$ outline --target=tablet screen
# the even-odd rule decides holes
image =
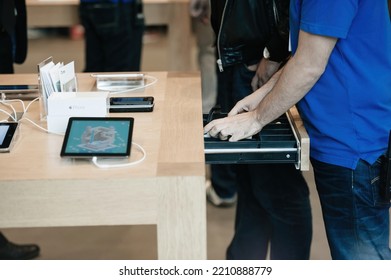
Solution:
[[[14,138],[14,135],[16,131],[18,124],[15,122],[8,122],[4,123],[0,123],[0,152],[9,151],[11,144]]]
[[[113,118],[107,117],[98,118],[76,117],[71,117],[69,120],[61,152],[61,157],[80,157],[85,158],[97,156],[98,157],[128,157],[130,154],[134,118]]]
[[[2,145],[7,134],[7,132],[9,128],[9,126],[0,126],[0,145]]]

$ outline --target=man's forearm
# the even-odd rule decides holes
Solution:
[[[301,31],[299,39],[299,45],[296,54],[288,62],[282,71],[278,80],[273,88],[257,107],[257,118],[262,127],[275,119],[288,110],[306,95],[323,73],[328,61],[330,55],[336,43],[336,39],[314,35]]]
[[[299,44],[296,54],[290,59],[281,72],[279,72],[262,87],[249,96],[238,102],[229,117],[215,120],[205,126],[204,132],[209,134],[213,137],[218,137],[223,140],[236,141],[246,138],[259,132],[264,126],[277,118],[300,100],[313,86],[323,73],[328,61],[330,55],[336,43],[337,39],[313,35],[300,31]],[[273,79],[279,77],[275,85]],[[259,104],[255,109],[251,110],[255,104]],[[273,87],[269,93],[268,91],[270,87]]]

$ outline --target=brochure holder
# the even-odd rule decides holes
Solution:
[[[53,62],[53,58],[49,57],[37,65],[38,69],[38,77],[39,95],[40,113],[40,117],[41,121],[42,121],[46,120],[48,112],[48,103],[47,101],[48,97],[48,93],[46,92],[45,83],[42,74],[41,70],[47,65],[48,65]]]
[[[56,92],[77,92],[77,81],[74,68],[74,63],[73,61],[65,65],[61,62],[55,64],[52,57],[50,57],[38,64],[38,79],[39,85],[40,107],[40,118],[42,121],[47,120],[48,110],[48,100],[49,96]]]

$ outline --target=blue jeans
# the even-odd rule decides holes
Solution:
[[[85,72],[105,72],[128,71],[140,71],[142,44],[142,40],[144,29],[144,20],[143,15],[140,11],[135,2],[131,3],[113,3],[101,1],[96,1],[97,3],[92,2],[80,3],[80,16],[81,22],[85,30],[85,49],[86,61]]]
[[[389,212],[390,202],[383,199],[380,195],[379,183],[380,159],[372,165],[360,160],[355,170],[324,163],[311,158],[311,160],[314,170],[316,184],[321,203],[328,241],[332,258],[337,259],[348,260],[391,259],[391,254],[389,246]]]

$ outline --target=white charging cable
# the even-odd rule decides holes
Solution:
[[[140,145],[134,142],[132,142],[132,146],[136,146],[139,151],[141,151],[142,155],[143,156],[139,159],[135,161],[125,163],[121,164],[103,164],[98,162],[98,157],[94,156],[92,159],[92,162],[96,167],[104,169],[111,168],[127,167],[135,165],[141,163],[146,157],[146,152],[144,148]],[[113,160],[111,159],[110,159],[111,161]]]
[[[15,115],[17,114],[13,115],[10,113],[2,109],[0,109],[0,113],[1,112],[5,114],[11,119],[15,122],[17,121],[15,117]],[[6,120],[2,120],[5,121],[9,121],[8,119],[4,119]]]
[[[8,104],[8,103],[16,101],[17,100],[0,100],[0,103],[6,106],[11,108],[13,112],[13,115],[10,113],[2,109],[0,109],[0,113],[1,112],[7,115],[11,119],[15,122],[19,121],[17,119],[17,114],[15,108],[10,104]]]
[[[5,97],[7,96],[3,93],[1,93],[1,98],[0,103],[10,107],[13,111],[14,115],[13,115],[6,111],[2,109],[0,109],[0,113],[1,112],[5,114],[14,121],[16,122],[20,122],[25,120],[32,124],[36,127],[48,133],[59,135],[65,135],[62,133],[56,133],[48,131],[48,130],[25,116],[29,108],[35,101],[39,100],[40,97],[38,97],[29,102],[27,106],[25,106],[23,101],[19,99],[6,100]],[[147,79],[153,80],[151,82],[144,85],[129,89],[120,91],[112,91],[108,93],[110,94],[120,94],[137,90],[149,87],[156,83],[158,79],[156,77],[148,75],[143,75]],[[17,114],[15,109],[10,103],[12,102],[19,102],[22,104],[23,110],[23,115],[21,119],[17,120]],[[92,78],[97,76],[95,74],[91,74]]]

